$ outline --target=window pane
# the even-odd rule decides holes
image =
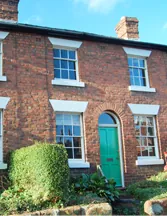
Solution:
[[[153,126],[153,118],[151,117],[147,117],[147,126]]]
[[[141,153],[140,147],[137,147],[137,156],[142,156]]]
[[[114,118],[109,115],[110,114],[105,113],[102,113],[99,118],[98,123],[101,124],[116,124],[115,120],[113,119]]]
[[[141,135],[143,136],[147,136],[147,127],[141,127]]]
[[[66,125],[64,127],[64,131],[65,135],[72,136],[72,126]]]
[[[67,51],[68,50],[61,50],[61,58],[68,58]]]
[[[73,156],[72,149],[70,148],[65,149],[67,150],[68,156],[69,159],[73,159]]]
[[[75,51],[69,51],[69,58],[71,59],[75,59]]]
[[[54,72],[54,77],[56,78],[60,78],[60,70],[59,69],[55,69]]]
[[[73,61],[69,61],[69,69],[75,70],[75,62]]]
[[[140,116],[134,116],[134,121],[135,125],[139,125],[140,118],[138,117]]]
[[[63,144],[63,142],[64,138],[62,137],[56,137],[56,143],[59,144]]]
[[[75,149],[74,150],[74,158],[77,159],[81,159],[81,149],[79,148]]]
[[[60,58],[60,50],[58,49],[53,49],[53,53],[54,57]]]
[[[154,129],[155,128],[151,127],[146,128],[148,129],[148,136],[154,136]]]
[[[81,138],[79,137],[74,137],[73,139],[74,147],[81,147]]]
[[[71,70],[69,72],[69,76],[71,77],[68,77],[72,80],[76,80],[76,72]]]
[[[142,155],[143,156],[149,156],[148,149],[148,147],[141,147]]]
[[[134,81],[135,85],[140,86],[140,84],[139,77],[134,77]]]
[[[136,136],[140,136],[140,126],[135,126],[135,134]]]
[[[137,146],[140,146],[140,138],[136,138],[137,142]]]
[[[142,126],[146,126],[147,125],[146,118],[145,116],[140,116],[140,123]]]
[[[154,146],[154,138],[150,138],[149,136],[148,141],[148,146]]]
[[[56,125],[56,135],[63,135],[63,126],[59,125]]]
[[[138,77],[139,76],[139,72],[138,69],[134,68],[133,69],[133,75]]]
[[[54,68],[60,68],[60,60],[54,60]]]
[[[130,83],[131,85],[135,85],[134,80],[132,76],[130,76]]]
[[[66,69],[68,69],[68,62],[64,60],[61,60],[61,68]]]
[[[143,67],[145,67],[145,63],[143,59],[139,59],[140,68],[141,67],[145,68]]]
[[[73,135],[76,136],[80,136],[81,134],[80,130],[80,126],[73,126]]]
[[[130,77],[131,76],[133,76],[133,68],[129,68]]]
[[[130,66],[134,65],[132,63],[132,58],[128,58],[128,65]]]
[[[64,140],[65,147],[72,147],[72,138],[70,137],[65,137]]]
[[[144,78],[140,78],[141,84],[141,86],[146,86],[146,79]]]
[[[70,114],[64,114],[64,125],[72,125],[72,121],[71,116]]]
[[[141,144],[142,148],[143,146],[147,146],[147,138],[141,138]]]
[[[61,114],[56,114],[56,125],[63,125],[63,115]]]
[[[61,78],[64,79],[68,79],[68,70],[61,70]]]
[[[139,76],[145,78],[145,71],[142,69],[138,69],[139,73]]]
[[[148,148],[149,152],[149,156],[155,156],[155,148],[154,147],[150,147]]]
[[[73,122],[73,124],[76,125],[80,125],[80,116],[78,115],[74,115],[72,116]]]
[[[138,67],[139,66],[138,61],[138,59],[134,58],[133,59],[133,66]]]

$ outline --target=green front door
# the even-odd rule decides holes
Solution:
[[[118,132],[116,127],[99,127],[100,145],[100,153],[101,167],[104,174],[107,179],[113,179],[116,181],[116,185],[118,186],[122,186],[121,176],[120,161],[119,151],[118,138]]]

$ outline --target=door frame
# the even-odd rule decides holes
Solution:
[[[120,122],[117,116],[113,113],[109,111],[104,111],[104,113],[106,113],[110,115],[115,119],[116,123],[117,124],[99,124],[98,127],[108,127],[110,128],[115,127],[117,128],[118,138],[119,151],[120,161],[121,175],[122,187],[125,187],[124,176],[123,160],[122,148],[121,127]]]

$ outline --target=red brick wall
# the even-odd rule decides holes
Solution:
[[[121,46],[101,43],[84,41],[78,52],[80,81],[85,82],[86,88],[58,86],[52,86],[51,81],[54,77],[53,72],[53,57],[52,46],[47,37],[32,34],[10,33],[4,41],[4,65],[3,70],[9,81],[0,83],[0,96],[9,96],[11,99],[4,113],[4,151],[5,155],[9,150],[18,148],[32,144],[34,140],[42,140],[53,141],[56,135],[55,128],[55,115],[48,99],[88,101],[88,107],[84,115],[85,138],[86,158],[93,166],[100,163],[99,150],[98,121],[99,116],[104,110],[109,110],[115,113],[121,121],[122,143],[125,180],[126,184],[135,181],[142,179],[161,170],[163,166],[144,166],[138,167],[135,165],[136,157],[136,141],[132,114],[127,103],[161,104],[159,115],[156,119],[160,153],[160,158],[167,146],[167,130],[166,117],[167,107],[166,103],[167,97],[167,54],[163,52],[154,50],[148,60],[148,70],[150,83],[151,87],[156,88],[157,92],[155,93],[130,92],[128,89],[129,83],[129,74],[128,70],[127,57]]]

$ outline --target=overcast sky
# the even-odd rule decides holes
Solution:
[[[116,37],[115,30],[115,26],[119,21],[122,16],[128,16],[137,17],[139,20],[139,24],[140,40],[149,42],[165,44],[167,45],[167,0],[100,0],[20,0],[19,7],[19,22],[43,26],[82,31],[100,34],[110,36]]]

